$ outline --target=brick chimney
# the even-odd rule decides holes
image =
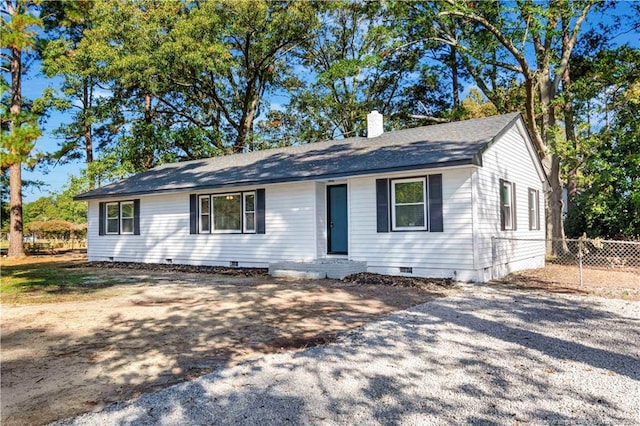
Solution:
[[[367,138],[374,138],[379,136],[383,134],[383,115],[376,110],[374,110],[367,115]]]

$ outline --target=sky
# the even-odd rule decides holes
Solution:
[[[45,186],[39,188],[33,187],[24,189],[23,198],[25,202],[33,201],[52,192],[59,192],[68,181],[71,175],[78,175],[84,166],[83,162],[79,161],[75,163],[51,165],[39,165],[33,171],[25,169],[23,171],[23,179],[41,181],[45,182]],[[52,132],[62,124],[69,122],[71,112],[51,111],[49,117],[44,125],[43,134],[36,143],[36,150],[44,152],[50,152],[55,150],[61,142]],[[41,74],[38,68],[38,64],[34,63],[29,73],[23,81],[23,97],[32,99],[39,96],[46,87],[51,86],[55,88],[60,88],[61,78],[50,79]],[[621,33],[616,36],[614,43],[620,45],[627,43],[640,49],[640,34],[634,33]],[[606,16],[596,13],[592,13],[582,27],[583,31],[587,30],[593,25],[610,20],[610,16]],[[629,11],[631,2],[622,1],[617,5],[617,12],[622,13]],[[269,99],[270,102],[280,104],[287,103],[279,95],[277,99]],[[465,87],[466,92],[471,87]]]

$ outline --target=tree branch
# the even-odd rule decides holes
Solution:
[[[522,73],[529,77],[530,71],[524,55],[514,46],[512,42],[503,35],[498,28],[493,25],[484,18],[478,15],[471,13],[466,13],[459,11],[444,11],[438,13],[437,16],[451,16],[455,18],[463,18],[472,20],[481,25],[495,37],[498,41],[501,44],[512,54],[514,58],[520,65],[522,69]]]
[[[581,13],[578,17],[573,27],[572,34],[567,44],[567,47],[563,53],[559,64],[555,74],[555,78],[553,83],[556,92],[558,88],[565,70],[567,66],[574,46],[576,42],[581,25],[585,19],[592,5],[593,4],[589,3],[584,8]]]

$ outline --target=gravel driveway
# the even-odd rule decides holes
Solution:
[[[508,289],[469,286],[458,296],[439,299],[393,315],[349,333],[334,343],[300,351],[267,356],[258,361],[231,368],[130,401],[109,407],[104,411],[62,421],[59,424],[347,424],[440,424],[461,423],[484,424],[513,424],[528,422],[534,424],[640,424],[640,303],[589,297],[568,297]]]

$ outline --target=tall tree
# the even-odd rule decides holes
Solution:
[[[99,111],[95,92],[99,90],[99,69],[86,51],[79,48],[85,32],[91,28],[91,20],[93,0],[79,0],[62,2],[44,2],[40,8],[46,37],[42,39],[40,49],[44,72],[48,77],[59,76],[63,78],[62,88],[63,100],[57,103],[58,109],[69,113],[70,122],[64,123],[54,132],[63,138],[60,148],[50,155],[55,162],[64,162],[82,159],[89,165],[94,159],[94,125],[98,119]]]
[[[114,2],[103,0],[85,2],[85,8],[79,13],[76,4],[64,10],[63,16],[76,17],[69,29],[84,27],[79,38],[75,32],[72,42],[77,48],[66,54],[72,70],[77,73],[70,76],[70,86],[85,89],[85,82],[94,83],[100,91],[100,97],[87,98],[95,103],[87,115],[82,107],[77,121],[80,132],[84,127],[82,122],[100,122],[100,126],[95,127],[93,136],[99,139],[94,147],[98,152],[103,150],[104,158],[116,153],[124,164],[131,165],[135,171],[147,169],[161,162],[189,158],[189,151],[183,158],[170,149],[172,142],[172,131],[176,120],[170,116],[161,121],[156,111],[157,104],[155,97],[163,94],[163,76],[170,68],[172,64],[163,62],[163,56],[159,52],[168,39],[169,33],[185,9],[184,2],[159,2],[152,0],[140,0],[129,2]],[[91,165],[87,170],[91,173],[102,174],[102,166]],[[77,98],[84,98],[84,91],[77,90]],[[69,44],[68,37],[61,44]],[[55,55],[53,61],[58,64]]]
[[[215,132],[231,142],[230,150],[237,152],[254,148],[254,126],[263,106],[265,94],[275,92],[285,86],[291,73],[291,52],[310,37],[318,22],[314,5],[308,1],[239,1],[220,0],[209,2],[204,2],[190,12],[175,30],[175,43],[167,47],[180,50],[189,50],[191,54],[178,56],[175,70],[179,71],[169,76],[173,87],[180,88],[179,96],[163,101],[171,112],[182,110],[184,106],[191,107],[191,116],[198,114],[203,120],[192,120],[197,124],[205,124],[207,130]],[[226,147],[222,142],[220,148]]]
[[[301,72],[289,81],[290,102],[284,108],[272,109],[262,127],[266,137],[274,140],[283,139],[293,143],[310,142],[326,139],[364,135],[366,128],[366,114],[374,108],[386,115],[388,127],[398,126],[409,117],[404,101],[415,94],[414,80],[427,81],[433,75],[430,67],[420,68],[418,47],[411,49],[394,49],[401,38],[390,24],[391,12],[383,3],[340,1],[321,4],[319,14],[322,24],[308,41],[303,44],[296,54]],[[429,82],[438,84],[434,79]]]
[[[637,238],[640,233],[640,49],[625,46],[602,50],[594,55],[586,53],[591,51],[586,45],[585,55],[577,57],[572,66],[572,89],[576,120],[583,123],[576,133],[575,141],[566,144],[567,156],[575,159],[564,164],[569,173],[575,172],[577,190],[574,196],[575,209],[568,211],[567,230],[571,236],[578,236],[586,232],[591,236],[618,238]]]
[[[560,174],[560,159],[556,150],[556,110],[554,105],[559,93],[560,86],[584,21],[596,1],[592,0],[571,0],[540,2],[522,0],[515,2],[495,2],[488,5],[468,0],[446,0],[437,14],[440,19],[470,22],[482,28],[484,33],[490,35],[500,47],[499,51],[488,56],[483,53],[485,47],[472,37],[447,40],[458,47],[461,54],[480,65],[483,71],[495,67],[518,73],[523,80],[525,95],[524,107],[527,125],[550,181],[552,190],[547,197],[548,212],[546,220],[547,237],[564,240],[562,191],[562,182]],[[563,246],[549,243],[548,251],[553,254]],[[496,16],[496,7],[500,8]],[[484,93],[491,99],[490,93]]]
[[[317,23],[316,11],[310,1],[281,2],[259,1],[158,2],[153,0],[140,0],[116,3],[105,0],[97,0],[94,9],[94,26],[87,32],[80,46],[101,66],[111,85],[113,124],[121,130],[117,142],[110,149],[132,163],[136,170],[146,169],[162,162],[208,157],[229,151],[238,152],[254,149],[254,127],[264,103],[264,96],[281,88],[291,69],[289,61],[290,52],[304,40]]]
[[[9,109],[3,102],[2,121],[2,170],[9,169],[10,192],[10,240],[8,257],[24,257],[22,205],[22,164],[28,161],[35,145],[35,141],[41,133],[33,106],[25,107],[22,95],[22,78],[25,71],[26,54],[35,47],[37,36],[37,28],[41,26],[41,21],[34,10],[37,4],[30,0],[5,0],[2,4],[2,25],[0,29],[0,38],[2,50],[2,67],[4,72],[8,72],[11,77],[10,85],[3,81],[3,87],[10,87]]]

